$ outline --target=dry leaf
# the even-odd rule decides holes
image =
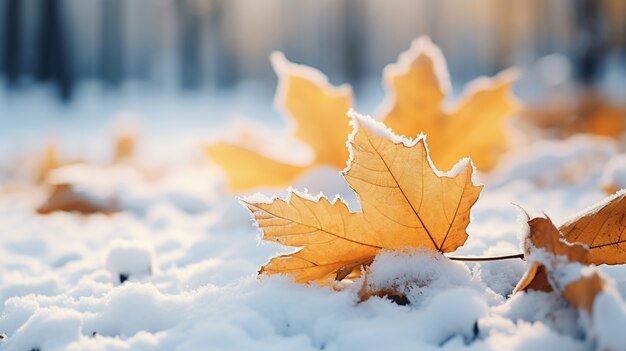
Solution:
[[[79,159],[62,159],[59,155],[58,149],[55,143],[49,142],[44,148],[36,166],[36,181],[39,183],[44,183],[51,172],[60,167],[67,165],[82,163],[83,161]]]
[[[231,191],[241,191],[262,186],[275,187],[279,187],[293,182],[303,173],[308,169],[304,166],[292,165],[274,160],[257,152],[241,146],[225,142],[219,142],[206,147],[207,153],[212,160],[222,168],[228,177],[228,186]]]
[[[447,112],[442,105],[449,90],[449,81],[445,60],[439,49],[425,36],[415,41],[411,49],[400,56],[399,62],[386,68],[385,79],[389,89],[389,96],[385,103],[389,112],[384,115],[384,122],[397,134],[415,137],[421,132],[428,133],[434,162],[442,169],[449,169],[462,157],[471,156],[479,169],[488,170],[493,166],[506,146],[503,122],[517,107],[511,96],[511,86],[514,76],[511,71],[504,72],[493,79],[482,78],[471,84],[455,111]],[[279,78],[279,85],[276,104],[294,124],[294,136],[311,147],[316,155],[310,164],[295,165],[275,160],[259,152],[261,145],[254,146],[222,141],[208,146],[207,151],[209,158],[223,169],[227,176],[231,190],[243,191],[262,186],[286,186],[292,183],[311,167],[325,165],[343,168],[347,157],[345,141],[350,128],[345,114],[352,104],[352,91],[347,85],[336,87],[329,84],[326,76],[312,68],[288,62],[281,53],[274,53],[271,59]]]
[[[586,245],[588,252],[583,260],[583,254],[579,251],[580,257],[569,257],[570,261],[574,261],[586,264],[608,264],[613,265],[626,263],[626,190],[612,196],[564,224],[557,231],[560,238],[572,243],[576,243]],[[552,289],[547,282],[546,269],[540,264],[535,261],[516,289],[517,291],[530,289],[544,291],[551,291]],[[543,228],[541,232],[551,231],[552,237],[556,234],[550,229]],[[539,243],[533,243],[535,247],[544,247]],[[564,252],[550,250],[558,255]],[[529,250],[525,249],[528,256]]]
[[[626,130],[626,106],[613,104],[602,97],[600,93],[593,90],[584,90],[565,101],[556,102],[552,101],[542,106],[527,107],[521,114],[524,118],[543,130],[559,137],[564,138],[574,134],[585,133],[616,138],[620,137]]]
[[[352,105],[352,91],[346,84],[335,88],[322,73],[310,67],[295,64],[287,61],[281,53],[274,53],[271,58],[274,69],[278,75],[279,85],[275,103],[295,127],[294,136],[311,147],[315,155],[313,161],[308,165],[302,166],[289,164],[269,158],[248,147],[227,142],[218,142],[207,147],[208,156],[225,171],[228,177],[230,190],[239,191],[262,186],[284,186],[292,183],[308,168],[320,165],[328,165],[343,168],[348,157],[345,142],[350,131],[349,122],[345,115]]]
[[[46,201],[37,209],[37,213],[45,215],[60,211],[67,212],[74,212],[84,214],[92,214],[99,213],[110,214],[119,211],[114,200],[112,200],[106,203],[99,203],[74,190],[71,184],[58,184],[53,186],[52,190]]]
[[[581,243],[586,245],[590,248],[589,258],[589,262],[597,265],[602,264],[622,264],[626,263],[626,191],[622,191],[596,205],[582,215],[575,218],[560,227],[561,232],[568,241]]]
[[[529,231],[525,244],[525,250],[531,266],[514,291],[538,290],[548,292],[555,290],[559,291],[566,300],[572,304],[576,309],[591,312],[595,298],[604,288],[606,283],[599,273],[593,270],[586,270],[590,251],[584,246],[578,243],[574,244],[569,243],[563,238],[561,233],[549,218],[536,217],[528,221]],[[558,280],[567,275],[562,272],[567,270],[566,266],[573,263],[581,264],[575,268],[580,277],[564,284]],[[543,250],[551,257],[547,263],[545,256],[542,261],[532,259],[537,250]],[[572,268],[566,273],[572,275]]]
[[[578,262],[583,264],[587,264],[588,252],[587,248],[579,244],[573,245],[567,242],[562,238],[561,234],[549,218],[536,217],[528,221],[529,229],[528,236],[524,242],[524,247],[525,257],[530,257],[534,249],[542,249],[555,256],[565,256],[569,262]],[[514,291],[536,290],[548,292],[553,290],[553,284],[550,284],[548,276],[548,268],[543,264],[539,262],[532,262],[528,271],[524,276]]]
[[[393,302],[399,305],[407,305],[411,303],[405,294],[397,290],[392,288],[380,289],[371,289],[368,282],[368,278],[370,273],[370,267],[365,267],[362,280],[361,282],[361,286],[357,292],[358,301],[363,302],[375,296],[379,297],[383,297],[388,299]]]
[[[42,153],[40,161],[38,165],[37,170],[36,180],[40,183],[44,182],[49,173],[56,168],[61,164],[58,157],[58,152],[56,147],[53,143],[49,143],[44,149]]]
[[[136,136],[131,133],[121,133],[117,135],[114,148],[114,152],[113,163],[117,163],[126,162],[132,160],[135,155],[136,141]]]
[[[597,295],[602,292],[607,284],[605,280],[596,272],[594,272],[588,276],[583,276],[579,279],[567,285],[562,292],[563,297],[578,310],[585,310],[589,312],[592,312],[594,302]]]
[[[48,179],[50,174],[55,170],[73,163],[62,163],[58,161],[56,149],[52,143],[47,148],[41,169],[45,171],[45,177],[43,180],[50,189],[47,197],[43,204],[36,209],[37,213],[45,215],[57,212],[73,212],[87,215],[96,213],[111,214],[120,210],[118,205],[116,199],[110,199],[106,201],[98,201],[76,190],[75,185],[70,182],[58,182]],[[135,150],[136,138],[135,134],[128,132],[124,132],[117,135],[114,146],[112,164],[118,163],[131,162],[134,156]]]
[[[511,88],[516,74],[511,70],[504,71],[492,79],[483,78],[475,81],[469,85],[455,109],[448,111],[444,106],[444,102],[451,89],[445,59],[439,48],[433,44],[428,37],[421,37],[414,41],[410,49],[400,55],[398,62],[385,68],[384,76],[388,92],[387,107],[382,119],[395,133],[413,137],[421,132],[429,135],[429,146],[432,160],[442,169],[450,169],[460,158],[470,156],[478,169],[489,170],[494,166],[507,145],[504,127],[504,120],[517,110],[517,103],[512,99]]]
[[[395,135],[381,124],[374,122],[371,118],[352,113],[354,130],[349,139],[349,147],[352,157],[343,174],[350,186],[358,194],[363,212],[353,214],[341,199],[330,201],[321,195],[316,198],[293,191],[287,200],[276,199],[266,202],[247,200],[243,201],[262,230],[264,240],[277,242],[287,246],[302,247],[297,252],[272,258],[259,272],[268,274],[285,273],[292,274],[297,282],[315,281],[321,283],[339,277],[359,272],[361,263],[369,262],[380,250],[413,247],[422,247],[441,252],[451,252],[463,245],[467,237],[466,228],[469,223],[470,210],[477,199],[482,188],[472,183],[473,166],[467,159],[459,163],[450,174],[442,174],[434,168],[429,158],[424,139],[409,140]]]

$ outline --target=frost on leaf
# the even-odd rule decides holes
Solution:
[[[591,313],[596,296],[602,292],[607,282],[593,266],[589,266],[589,251],[587,247],[578,243],[574,244],[569,243],[563,238],[561,233],[549,218],[538,217],[528,220],[529,230],[525,245],[526,256],[530,267],[515,291],[537,290],[549,292],[554,290],[558,292],[574,307],[579,310],[584,310]]]
[[[626,192],[622,191],[597,204],[588,210],[572,219],[557,229],[550,221],[549,225],[544,223],[540,225],[542,229],[535,230],[536,233],[550,232],[549,237],[536,235],[534,240],[532,236],[534,226],[529,222],[531,228],[530,235],[528,240],[532,241],[534,247],[546,247],[539,242],[533,242],[538,238],[558,238],[572,243],[585,245],[586,254],[581,254],[580,249],[577,256],[569,257],[570,261],[579,262],[583,264],[626,264]],[[515,290],[527,290],[552,291],[552,287],[548,282],[546,267],[537,261],[531,265],[528,272]],[[563,251],[546,248],[557,255],[562,255]],[[529,255],[529,249],[525,248],[526,254]],[[553,246],[557,249],[563,245]]]
[[[429,157],[424,138],[408,139],[396,136],[382,125],[367,117],[352,113],[354,131],[350,136],[348,145],[351,156],[348,166],[343,172],[344,177],[360,199],[362,212],[355,213],[350,211],[345,203],[339,199],[331,201],[321,195],[316,198],[293,191],[287,199],[274,199],[268,202],[242,201],[252,214],[263,234],[263,240],[277,242],[287,246],[302,248],[294,253],[275,257],[262,267],[260,273],[273,274],[280,273],[293,275],[297,283],[313,282],[324,283],[335,278],[340,279],[350,275],[358,275],[362,265],[368,265],[379,251],[411,247],[428,249],[438,252],[451,252],[464,244],[467,237],[466,228],[470,220],[470,210],[477,199],[482,188],[472,182],[473,167],[468,159],[459,162],[449,174],[442,174],[434,168]]]
[[[396,134],[415,137],[422,133],[429,135],[431,154],[437,166],[448,171],[460,158],[471,156],[479,170],[490,170],[506,147],[504,120],[516,110],[517,104],[510,95],[514,74],[510,71],[506,71],[493,78],[481,78],[470,84],[462,100],[452,112],[444,109],[444,101],[450,90],[450,85],[445,60],[440,50],[426,36],[416,40],[410,50],[401,55],[398,63],[388,66],[385,71],[385,83],[388,88],[388,96],[381,109],[385,111],[381,118]],[[336,87],[329,84],[327,77],[313,68],[288,62],[281,53],[275,53],[272,57],[272,62],[279,79],[276,104],[293,124],[293,136],[309,146],[315,155],[311,163],[303,165],[296,165],[276,160],[259,151],[265,147],[261,143],[252,146],[248,143],[220,141],[207,146],[206,151],[210,159],[223,169],[227,176],[230,190],[243,191],[262,186],[286,186],[292,183],[310,168],[322,165],[343,168],[347,157],[344,141],[350,130],[345,114],[352,105],[352,92],[349,86],[344,85]]]
[[[622,264],[626,263],[626,191],[621,191],[613,196],[609,197],[604,201],[596,205],[581,215],[569,221],[560,228],[563,235],[568,241],[580,243],[589,246],[589,263],[597,264]]]
[[[439,48],[433,44],[428,37],[420,37],[414,41],[410,49],[400,55],[398,62],[386,67],[384,74],[388,95],[382,121],[396,133],[412,137],[422,133],[429,135],[429,146],[433,160],[441,169],[450,169],[460,158],[470,156],[478,169],[488,170],[495,166],[499,156],[506,148],[507,144],[503,121],[517,110],[517,104],[512,97],[511,91],[515,73],[509,69],[491,79],[481,78],[470,84],[455,108],[449,111],[443,105],[450,91],[450,83],[445,60]]]

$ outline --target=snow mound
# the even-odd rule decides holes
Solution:
[[[153,255],[150,249],[140,244],[122,241],[117,241],[112,244],[106,259],[106,266],[113,278],[113,281],[120,284],[132,278],[147,276],[151,275],[153,270]]]

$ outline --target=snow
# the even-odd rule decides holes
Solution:
[[[117,241],[112,244],[106,259],[106,268],[111,274],[115,283],[123,283],[132,278],[152,275],[153,257],[152,249],[144,246],[137,243],[121,241]]]
[[[196,141],[211,133],[210,122],[203,126],[182,120],[176,128],[141,111],[125,108],[105,116],[91,129],[86,128],[96,117],[88,114],[88,122],[79,122],[84,110],[76,106],[62,111],[38,95],[32,98],[47,117],[0,118],[0,333],[7,333],[0,341],[0,351],[115,350],[377,350],[392,348],[399,350],[551,350],[623,350],[625,317],[626,271],[622,266],[596,268],[615,283],[597,299],[588,323],[558,295],[534,292],[509,296],[527,267],[521,259],[468,264],[423,251],[387,252],[375,259],[367,282],[374,288],[393,286],[405,292],[411,304],[403,307],[378,296],[358,304],[359,280],[340,292],[325,287],[297,285],[281,275],[259,279],[255,272],[269,257],[287,251],[278,245],[258,242],[258,231],[237,199],[250,194],[227,194],[221,172],[205,161]],[[611,141],[580,137],[564,141],[540,142],[504,156],[497,179],[478,174],[485,187],[473,211],[467,244],[451,255],[468,256],[511,254],[521,251],[519,238],[525,229],[512,202],[534,214],[544,211],[558,224],[606,196],[600,187],[601,167],[591,166],[617,156],[617,149]],[[27,158],[45,143],[45,134],[63,118],[76,123],[73,130],[64,130],[59,154],[68,156],[68,150],[80,150],[87,164],[59,168],[52,176],[55,182],[71,181],[85,196],[99,199],[114,197],[120,202],[120,213],[88,216],[59,212],[44,217],[34,212],[50,190],[15,176],[23,173],[10,171],[17,150]],[[136,164],[109,165],[109,126],[123,110],[137,117],[139,160]],[[337,172],[323,167],[300,179],[293,187],[309,194],[340,195],[352,211],[359,211],[358,201]],[[158,98],[141,100],[151,111],[176,111],[176,115],[202,116],[190,101],[166,108]],[[582,161],[586,165],[576,169],[576,182],[558,182],[564,168]],[[285,197],[289,191],[261,190],[265,196]]]
[[[626,188],[626,155],[617,155],[609,160],[604,167],[602,173],[600,184],[604,189],[621,189]]]
[[[613,289],[608,289],[608,291],[601,293],[595,300],[592,320],[595,334],[599,342],[598,349],[605,350],[618,350],[626,345],[626,335],[623,330],[624,325],[626,325],[626,308],[619,294]]]

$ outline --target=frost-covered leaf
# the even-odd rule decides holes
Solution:
[[[594,272],[587,276],[583,275],[577,280],[565,286],[565,287],[562,293],[563,297],[571,303],[577,310],[585,310],[590,312],[593,310],[593,306],[595,299],[604,289],[607,283],[605,279],[597,272]]]
[[[470,156],[478,169],[489,170],[496,164],[499,156],[506,148],[507,144],[503,121],[517,109],[517,104],[512,97],[511,90],[515,75],[512,70],[504,71],[492,79],[482,78],[470,83],[461,100],[453,110],[445,109],[444,103],[451,89],[445,59],[439,48],[433,44],[428,37],[421,37],[414,41],[410,49],[400,55],[398,62],[386,67],[384,75],[388,93],[386,110],[381,120],[396,133],[412,137],[420,133],[428,134],[432,160],[442,169],[450,169],[460,158]]]
[[[374,122],[371,118],[352,113],[354,130],[349,139],[349,146],[352,157],[343,174],[350,186],[358,194],[363,212],[356,213],[350,212],[346,204],[338,198],[332,201],[321,195],[316,198],[292,191],[288,199],[274,199],[270,201],[243,200],[263,232],[263,239],[302,249],[294,253],[272,258],[259,272],[268,274],[285,273],[292,274],[297,282],[316,281],[322,283],[333,278],[343,278],[351,273],[358,274],[361,264],[367,264],[380,250],[419,247],[441,252],[451,252],[462,246],[467,238],[466,228],[469,223],[470,210],[477,199],[482,188],[472,183],[473,168],[468,159],[462,161],[448,174],[442,174],[432,166],[423,136],[413,140],[396,136],[382,124]]]
[[[561,232],[568,241],[581,243],[589,246],[589,263],[598,264],[622,264],[626,263],[626,191],[622,191],[606,199],[560,227]]]
[[[570,261],[579,262],[583,264],[626,264],[626,191],[622,191],[595,205],[581,214],[571,219],[558,229],[548,220],[535,218],[529,222],[531,230],[527,241],[531,241],[533,247],[543,248],[557,255],[567,254]],[[516,289],[518,291],[527,290],[552,291],[552,286],[548,283],[546,267],[535,261]],[[564,241],[585,246],[585,253],[580,249],[573,249],[565,251]],[[525,251],[527,256],[531,250],[526,246]]]
[[[491,79],[482,78],[471,83],[458,107],[449,113],[444,107],[444,101],[450,89],[450,85],[445,61],[441,52],[428,38],[423,37],[416,40],[411,48],[400,56],[399,62],[386,68],[384,76],[390,94],[383,104],[383,120],[396,134],[414,137],[423,132],[429,135],[433,159],[440,168],[448,170],[461,158],[471,156],[480,170],[487,170],[493,167],[506,146],[506,140],[503,121],[515,111],[517,106],[511,96],[511,87],[514,75],[511,71],[506,71]],[[344,146],[350,128],[345,114],[352,105],[352,91],[348,85],[332,86],[321,72],[309,67],[288,62],[281,53],[274,53],[271,59],[279,80],[276,104],[288,118],[294,127],[293,136],[311,147],[315,155],[312,161],[305,165],[294,165],[268,157],[259,151],[264,145],[249,145],[245,143],[220,141],[206,147],[209,158],[223,169],[227,176],[231,190],[243,191],[262,186],[287,186],[312,167],[323,165],[344,168],[347,152]]]
[[[537,217],[528,221],[529,229],[525,244],[525,249],[530,266],[529,270],[516,289],[516,291],[534,290],[549,291],[555,290],[559,293],[578,310],[584,310],[591,313],[593,308],[593,303],[597,295],[602,292],[607,283],[594,266],[589,266],[589,251],[587,247],[578,243],[572,244],[563,239],[562,234],[549,218]]]
[[[587,263],[588,252],[587,248],[579,244],[570,244],[563,239],[561,234],[549,218],[538,217],[528,220],[529,229],[528,234],[523,244],[526,258],[531,257],[537,249],[545,250],[551,260],[553,256],[564,256],[568,262],[578,262],[583,264]],[[553,285],[549,280],[549,269],[544,262],[538,260],[534,261],[529,261],[530,267],[515,290],[518,291],[535,290],[548,292],[553,290]]]

